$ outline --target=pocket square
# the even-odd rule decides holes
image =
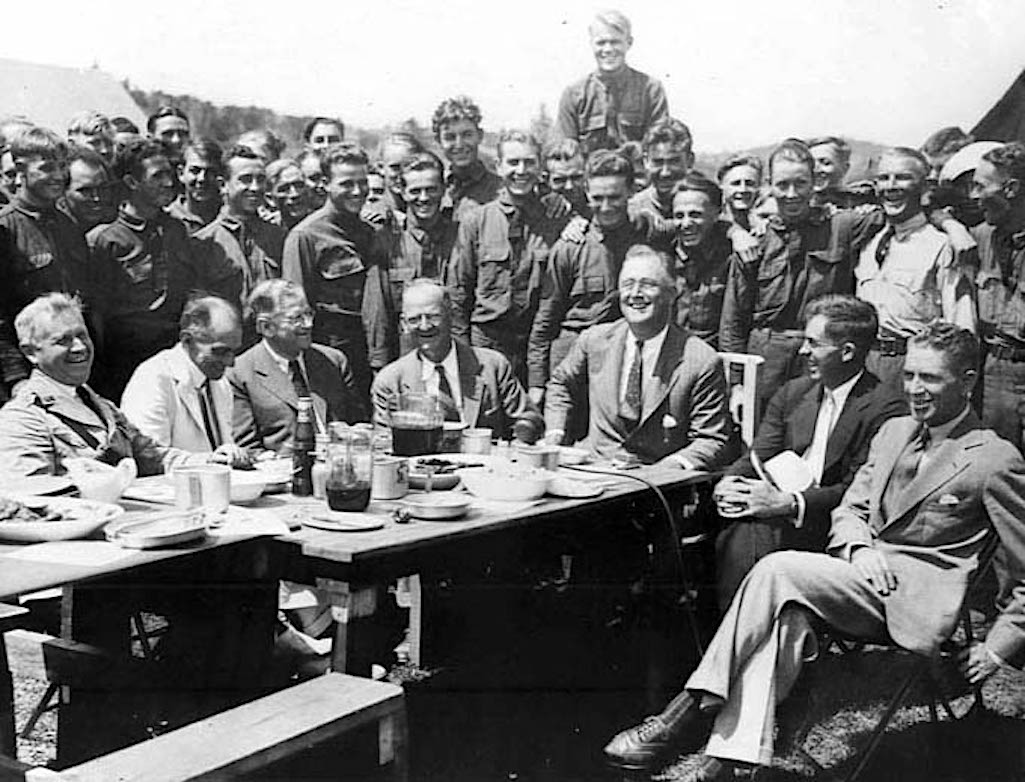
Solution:
[[[959,500],[958,497],[952,494],[944,494],[939,497],[938,501],[937,501],[939,505],[947,506],[951,506],[959,504]]]

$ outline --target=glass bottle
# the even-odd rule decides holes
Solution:
[[[312,474],[313,496],[318,499],[326,499],[326,483],[328,474],[327,457],[327,448],[330,438],[328,434],[317,434],[315,438],[316,443],[315,456],[315,461],[312,468]]]
[[[309,496],[313,493],[312,474],[312,469],[314,458],[315,438],[314,427],[312,419],[312,399],[308,397],[300,397],[298,401],[298,411],[293,436],[292,450],[293,467],[291,493],[297,496]]]

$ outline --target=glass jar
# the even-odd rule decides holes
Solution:
[[[438,397],[425,393],[399,393],[392,399],[389,414],[389,421],[392,434],[392,453],[397,456],[414,456],[439,453],[441,447],[444,415]]]
[[[330,425],[330,441],[327,446],[327,472],[325,492],[329,507],[336,511],[364,511],[370,502],[373,464],[372,429],[368,424],[351,426],[335,422]]]

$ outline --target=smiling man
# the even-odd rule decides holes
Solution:
[[[223,152],[221,146],[211,139],[199,138],[185,146],[181,180],[184,191],[167,209],[170,215],[184,223],[190,235],[194,234],[212,221],[220,211],[222,204],[221,188],[222,178],[222,160]]]
[[[624,317],[613,322],[599,324],[582,333],[563,362],[554,371],[547,387],[545,416],[549,440],[560,443],[566,440],[567,421],[575,409],[586,402],[590,411],[586,446],[603,457],[622,457],[626,451],[645,463],[663,462],[689,469],[713,470],[734,457],[723,370],[717,354],[706,343],[675,324],[672,319],[676,290],[668,259],[643,244],[628,251],[618,278],[619,307]]]
[[[620,11],[607,10],[597,13],[589,27],[590,43],[597,67],[595,71],[565,89],[560,100],[557,122],[562,137],[578,141],[588,155],[596,149],[614,149],[628,141],[640,141],[651,126],[669,115],[668,103],[661,83],[650,76],[627,66],[626,55],[633,43],[631,23]]]
[[[242,331],[238,311],[227,301],[213,295],[190,301],[183,310],[179,343],[143,362],[134,372],[125,389],[121,403],[121,411],[141,432],[158,444],[191,452],[211,454],[211,461],[227,463],[235,467],[246,467],[252,463],[249,454],[234,445],[231,428],[232,390],[225,376],[242,344]]]
[[[899,389],[908,338],[930,322],[944,320],[973,331],[976,327],[976,311],[971,282],[955,261],[954,252],[945,235],[928,223],[921,206],[929,164],[921,153],[909,148],[897,147],[884,151],[879,161],[876,177],[876,188],[887,224],[863,249],[854,268],[856,295],[876,307],[880,325],[877,344],[869,354],[866,366],[884,382]]]
[[[333,145],[342,143],[344,139],[344,125],[342,120],[324,117],[316,117],[305,125],[302,136],[305,143],[310,150],[323,150]]]
[[[759,157],[743,155],[728,159],[717,171],[717,180],[723,192],[724,217],[740,228],[749,232],[760,227],[760,220],[755,213],[755,206],[761,193],[764,171],[764,165]]]
[[[62,198],[58,200],[57,207],[74,221],[83,235],[99,224],[108,223],[115,219],[117,212],[116,195],[116,186],[112,179],[111,170],[105,159],[91,149],[83,147],[72,147],[69,153],[68,164],[69,177],[67,187]]]
[[[672,216],[672,189],[690,170],[694,162],[692,135],[688,127],[677,119],[665,118],[649,129],[643,140],[643,162],[648,178],[648,187],[633,195],[630,200],[630,217],[646,228],[650,245],[657,250],[671,252],[675,234],[675,227]]]
[[[187,115],[180,109],[173,106],[166,105],[158,108],[147,120],[147,130],[150,138],[158,141],[166,146],[168,158],[176,170],[181,165],[184,158],[184,151],[189,142],[191,135],[191,126]]]
[[[182,308],[189,292],[195,288],[197,276],[187,232],[183,224],[163,211],[175,198],[177,179],[164,145],[151,139],[140,139],[119,152],[115,170],[123,184],[126,197],[114,222],[94,228],[87,237],[93,254],[91,260],[99,289],[104,291],[103,321],[105,338],[99,358],[103,371],[96,377],[97,389],[110,398],[119,398],[125,384],[140,362],[177,342]]]
[[[0,484],[10,487],[17,478],[32,475],[62,475],[66,472],[65,459],[89,457],[113,466],[123,458],[133,458],[141,475],[157,474],[182,464],[208,463],[213,457],[209,454],[193,454],[157,443],[138,430],[114,404],[96,393],[87,384],[93,365],[93,345],[77,300],[62,293],[50,293],[36,299],[18,314],[15,323],[20,345],[33,368],[31,376],[19,388],[15,397],[0,410]]]
[[[890,418],[908,413],[905,398],[865,369],[865,359],[877,333],[878,321],[873,306],[848,295],[830,294],[809,303],[802,354],[806,359],[808,375],[790,381],[774,394],[761,421],[752,449],[764,463],[786,451],[801,457],[815,481],[805,491],[786,493],[759,478],[746,455],[732,464],[714,492],[726,525],[717,540],[717,581],[720,604],[725,611],[741,581],[756,561],[772,551],[787,549],[825,551],[830,515],[866,458],[869,444],[882,423]]]
[[[498,140],[498,172],[502,179],[502,188],[495,199],[462,219],[447,282],[455,308],[454,334],[476,346],[496,349],[508,358],[517,377],[526,382],[526,353],[529,333],[537,307],[550,249],[559,237],[566,222],[566,217],[556,219],[549,216],[536,191],[541,171],[541,150],[536,138],[522,131],[505,131]]]
[[[237,358],[235,365],[227,374],[234,395],[233,430],[235,441],[242,448],[266,449],[285,455],[290,454],[299,397],[310,397],[313,403],[314,423],[318,433],[327,434],[327,424],[333,421],[357,422],[367,420],[366,407],[356,392],[349,361],[341,351],[313,342],[314,314],[300,286],[290,281],[277,279],[260,282],[249,296],[247,307],[262,340]]]
[[[262,280],[281,277],[281,263],[286,232],[282,228],[263,219],[259,213],[267,191],[267,177],[263,161],[247,146],[235,146],[225,153],[222,166],[225,174],[223,193],[224,206],[216,219],[195,234],[192,241],[200,276],[198,285],[201,289],[221,296],[240,309],[256,285]],[[247,323],[244,333],[244,346],[255,344],[256,334],[252,323]]]
[[[813,658],[818,646],[810,623],[817,618],[846,636],[869,641],[884,637],[917,654],[935,657],[955,627],[968,584],[989,537],[996,534],[1001,545],[998,570],[1000,612],[982,642],[974,642],[958,656],[967,682],[980,685],[1003,664],[1021,667],[1025,660],[1025,523],[1025,463],[1015,448],[982,426],[968,405],[976,375],[980,348],[971,332],[937,321],[910,340],[904,374],[904,389],[912,414],[886,421],[872,440],[867,458],[832,515],[827,552],[779,551],[760,559],[742,583],[702,659],[680,693],[658,714],[614,737],[604,750],[609,762],[622,769],[642,770],[671,758],[680,745],[704,738],[710,718],[714,720],[699,775],[701,780],[734,780],[737,769],[772,765],[776,704],[787,697],[805,661]]]
[[[542,288],[540,301],[531,329],[528,347],[528,382],[532,400],[539,405],[543,401],[545,385],[551,374],[566,356],[581,333],[592,326],[621,318],[617,285],[623,260],[631,247],[644,242],[644,233],[633,226],[628,215],[628,201],[631,187],[632,163],[620,154],[600,149],[592,155],[588,163],[584,187],[590,207],[591,217],[582,243],[560,238],[554,245]],[[586,414],[579,418],[586,431]]]
[[[502,185],[502,177],[487,168],[479,158],[479,147],[483,139],[482,114],[476,103],[469,96],[462,95],[442,101],[436,109],[432,118],[432,129],[436,140],[449,164],[443,208],[452,212],[453,219],[461,221],[467,212],[494,199]]]
[[[451,305],[447,291],[436,281],[424,278],[412,281],[406,288],[402,312],[403,329],[408,333],[414,349],[382,370],[375,380],[372,393],[375,423],[387,426],[389,422],[388,412],[398,394],[406,392],[427,392],[439,398],[447,420],[460,421],[471,427],[491,427],[496,438],[508,440],[514,437],[531,444],[542,435],[544,428],[541,416],[514,375],[508,360],[496,351],[469,345],[451,336]]]

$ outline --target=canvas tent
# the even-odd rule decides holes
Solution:
[[[1023,70],[1005,93],[971,131],[972,136],[977,139],[1007,142],[1017,140],[1025,142],[1025,70]]]
[[[51,129],[63,136],[71,116],[86,110],[97,110],[109,116],[124,116],[143,129],[146,118],[123,85],[112,76],[96,68],[81,69],[39,64],[0,58],[0,117],[23,116],[37,124]]]

